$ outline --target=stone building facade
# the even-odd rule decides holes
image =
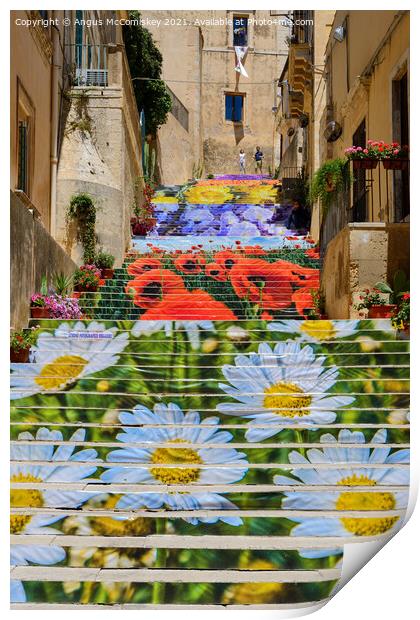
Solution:
[[[211,11],[142,11],[142,17],[150,21],[149,29],[163,55],[163,68],[162,77],[170,88],[175,104],[167,124],[159,130],[159,160],[163,183],[180,183],[196,174],[234,173],[239,171],[239,151],[242,147],[246,154],[247,172],[254,172],[253,155],[258,144],[265,154],[264,165],[265,172],[273,171],[279,162],[279,146],[274,140],[274,108],[276,104],[277,82],[287,56],[287,38],[290,33],[287,11]],[[248,47],[242,63],[249,78],[235,71],[236,61],[235,44]],[[174,140],[178,145],[176,157],[172,157]],[[159,25],[153,25],[152,20],[160,21]]]

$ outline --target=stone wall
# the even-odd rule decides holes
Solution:
[[[35,218],[33,214],[12,191],[11,194],[10,235],[11,233],[10,254],[11,274],[10,272],[11,324],[14,329],[19,329],[28,325],[30,296],[40,288],[41,280],[45,274],[50,282],[54,272],[64,272],[67,276],[74,272],[76,265],[60,246],[50,235],[39,219]]]
[[[379,281],[387,281],[392,284],[393,276],[398,269],[403,269],[409,276],[409,224],[361,223],[352,223],[337,234],[328,245],[324,260],[321,281],[321,287],[326,299],[326,312],[330,318],[343,319],[359,317],[358,311],[353,308],[354,304],[358,302],[358,296],[363,289],[372,287]]]

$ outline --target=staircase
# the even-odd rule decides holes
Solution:
[[[193,200],[214,199],[213,187],[222,189],[233,208],[271,185],[261,179],[247,188],[227,184],[235,179],[214,179],[214,184],[187,186],[176,203],[161,201],[175,192],[174,187],[157,194],[162,218],[150,239],[136,239],[124,264],[97,293],[83,295],[85,321],[42,320],[31,364],[12,364],[11,458],[12,599],[16,608],[172,608],[314,609],[330,598],[339,585],[345,544],[387,540],[403,524],[408,498],[408,342],[400,339],[388,320],[333,321],[313,319],[313,291],[318,289],[319,267],[317,251],[306,235],[284,230],[284,223],[275,223],[279,235],[242,236],[183,230]],[[208,227],[220,228],[216,215]],[[253,204],[272,213],[273,206]],[[162,222],[171,229],[160,236]],[[170,205],[171,223],[163,205]]]

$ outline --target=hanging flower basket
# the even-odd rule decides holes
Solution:
[[[408,168],[408,164],[409,162],[408,158],[398,158],[394,159],[388,158],[390,159],[384,159],[382,160],[384,169],[389,170],[405,170]]]
[[[41,306],[31,306],[30,309],[31,314],[31,318],[35,318],[39,319],[50,318],[50,313],[48,308]]]
[[[394,304],[385,304],[381,305],[374,305],[369,308],[368,317],[373,319],[388,318],[392,318],[396,310],[397,306]]]
[[[360,159],[354,159],[352,160],[353,164],[353,168],[354,170],[359,169],[366,170],[371,169],[375,169],[377,166],[379,161],[378,159],[362,158]]]

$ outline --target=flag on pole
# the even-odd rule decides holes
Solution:
[[[235,46],[236,59],[236,63],[235,70],[245,77],[249,77],[242,63],[242,60],[245,56],[247,52],[248,47],[239,46]]]

